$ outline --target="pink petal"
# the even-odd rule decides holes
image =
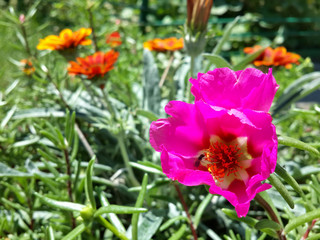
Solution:
[[[272,102],[278,87],[274,78],[272,75],[272,69],[269,70],[268,74],[264,74],[259,70],[252,68],[247,68],[247,69],[235,72],[228,68],[218,68],[203,74],[198,74],[197,79],[192,79],[188,80],[192,83],[191,93],[195,96],[196,101],[202,100],[208,104],[229,109],[235,108],[242,109],[246,109],[244,108],[260,111],[269,111]]]

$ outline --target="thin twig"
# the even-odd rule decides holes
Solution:
[[[26,30],[24,25],[22,22],[21,26],[20,24],[22,33],[25,43],[25,47],[27,52],[30,58],[31,57],[33,56],[28,42]]]
[[[258,193],[254,199],[265,209],[265,210],[273,221],[277,223],[281,226],[281,224],[276,214],[272,208],[267,201],[265,201]],[[276,231],[279,239],[282,240],[286,240],[286,236],[283,233],[283,229],[281,228],[280,230]]]
[[[99,51],[98,45],[97,44],[97,40],[96,38],[94,25],[93,20],[93,15],[91,11],[91,8],[88,8],[89,20],[90,27],[92,30],[93,43],[95,51],[95,52]]]
[[[72,193],[72,191],[71,176],[72,178],[71,169],[69,157],[69,154],[67,149],[65,149],[63,150],[66,163],[68,179],[67,182],[67,186],[68,194],[70,202],[74,202],[73,196]],[[73,230],[74,229],[76,225],[75,220],[71,212],[72,226]]]
[[[172,64],[174,59],[174,55],[173,52],[172,52],[167,66],[161,77],[159,84],[160,89],[162,87],[164,83],[170,68]]]
[[[308,227],[305,233],[301,239],[302,240],[304,240],[308,238],[310,232],[314,226],[316,222],[318,219],[314,219],[310,225]]]
[[[181,202],[185,212],[186,212],[187,218],[189,219],[189,223],[193,237],[194,237],[194,240],[195,240],[199,239],[197,238],[197,234],[195,228],[194,228],[192,220],[188,210],[188,207],[185,201],[184,200],[184,199],[178,184],[175,182],[174,181],[174,185],[177,192],[179,198]]]

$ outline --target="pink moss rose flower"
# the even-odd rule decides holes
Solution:
[[[249,83],[249,79],[261,78],[261,84],[265,87],[269,87],[268,79],[274,80],[269,74],[265,75],[251,69],[234,73],[230,70],[222,69],[200,75],[200,82],[196,89],[201,89],[205,84],[209,89],[203,90],[202,95],[194,90],[197,99],[203,97],[208,102],[217,104],[218,106],[210,105],[202,101],[197,101],[193,104],[177,101],[170,101],[164,110],[172,117],[152,122],[150,130],[150,143],[155,150],[161,153],[161,160],[163,172],[170,178],[188,186],[200,185],[204,184],[210,186],[209,193],[222,195],[234,206],[239,218],[247,215],[250,203],[257,193],[269,189],[271,185],[261,182],[268,178],[275,169],[277,158],[277,139],[275,127],[271,122],[272,118],[268,113],[261,111],[255,111],[251,109],[229,109],[232,107],[241,106],[240,102],[247,107],[262,110],[267,110],[271,103],[263,98],[257,94],[242,87],[252,85],[260,89],[259,85]],[[225,78],[225,82],[232,94],[228,92],[226,97],[220,96],[227,87],[221,86],[222,82],[212,83],[211,80],[223,74]],[[262,107],[249,101],[254,95],[265,102]],[[236,89],[245,91],[237,94],[248,98],[244,100],[235,94]],[[261,89],[262,91],[272,95],[274,90]],[[220,91],[214,89],[209,83],[220,87]],[[247,76],[248,71],[255,74],[251,77]],[[209,90],[213,91],[212,96],[208,96]],[[240,86],[236,87],[238,80]],[[240,100],[237,105],[236,99]],[[229,108],[223,108],[221,105]]]
[[[222,107],[229,109],[235,108],[238,109],[249,109],[268,112],[278,87],[277,83],[272,75],[272,69],[269,69],[269,73],[265,74],[259,70],[253,68],[249,68],[239,71],[233,71],[228,68],[219,68],[205,73],[198,73],[197,79],[189,79],[192,84],[191,92],[195,97],[195,101],[202,100],[211,105]]]

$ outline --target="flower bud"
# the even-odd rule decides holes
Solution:
[[[24,14],[20,14],[19,19],[19,20],[22,25],[25,21],[25,15]]]
[[[209,19],[211,8],[214,0],[187,0],[187,19],[185,27],[185,31],[184,36],[186,49],[188,54],[193,57],[200,55],[203,51],[205,47],[206,43],[205,35],[206,35],[207,24]]]

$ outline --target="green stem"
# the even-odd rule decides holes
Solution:
[[[174,181],[174,186],[177,192],[179,198],[181,202],[185,212],[189,221],[190,228],[193,236],[193,239],[196,240],[198,239],[196,231],[194,227],[193,222],[189,213],[188,207],[184,199],[178,184],[175,182]]]
[[[130,163],[130,161],[126,147],[126,146],[124,137],[125,133],[121,122],[120,124],[120,129],[118,135],[118,140],[122,157],[125,165],[128,171],[128,176],[133,186],[140,186],[140,185],[135,176],[131,166]],[[115,122],[117,121],[116,117],[116,113],[114,108],[110,101],[108,96],[105,92],[105,91],[101,89],[105,100],[107,104],[107,107],[112,116],[113,121]]]
[[[129,240],[125,235],[117,230],[117,228],[116,228],[104,218],[101,216],[98,217],[102,225],[108,229],[112,232],[119,238],[122,240]]]
[[[195,58],[194,56],[190,56],[191,60],[190,61],[190,77],[192,78],[194,77],[195,63]],[[187,86],[187,102],[190,103],[192,102],[191,85],[191,83],[188,79]]]
[[[129,179],[131,182],[133,186],[140,186],[139,181],[138,183],[137,179],[136,179],[131,166],[130,163],[130,161],[127,150],[126,149],[124,138],[124,131],[122,125],[120,131],[120,132],[118,135],[118,140],[120,148],[121,153],[124,161],[124,163],[128,171],[128,175]]]
[[[276,214],[273,210],[272,208],[267,201],[265,201],[258,193],[254,199],[265,209],[265,210],[273,221],[277,223],[281,226],[282,226]],[[281,228],[280,230],[276,231],[278,236],[279,240],[286,240],[286,236],[283,233],[283,229]]]

